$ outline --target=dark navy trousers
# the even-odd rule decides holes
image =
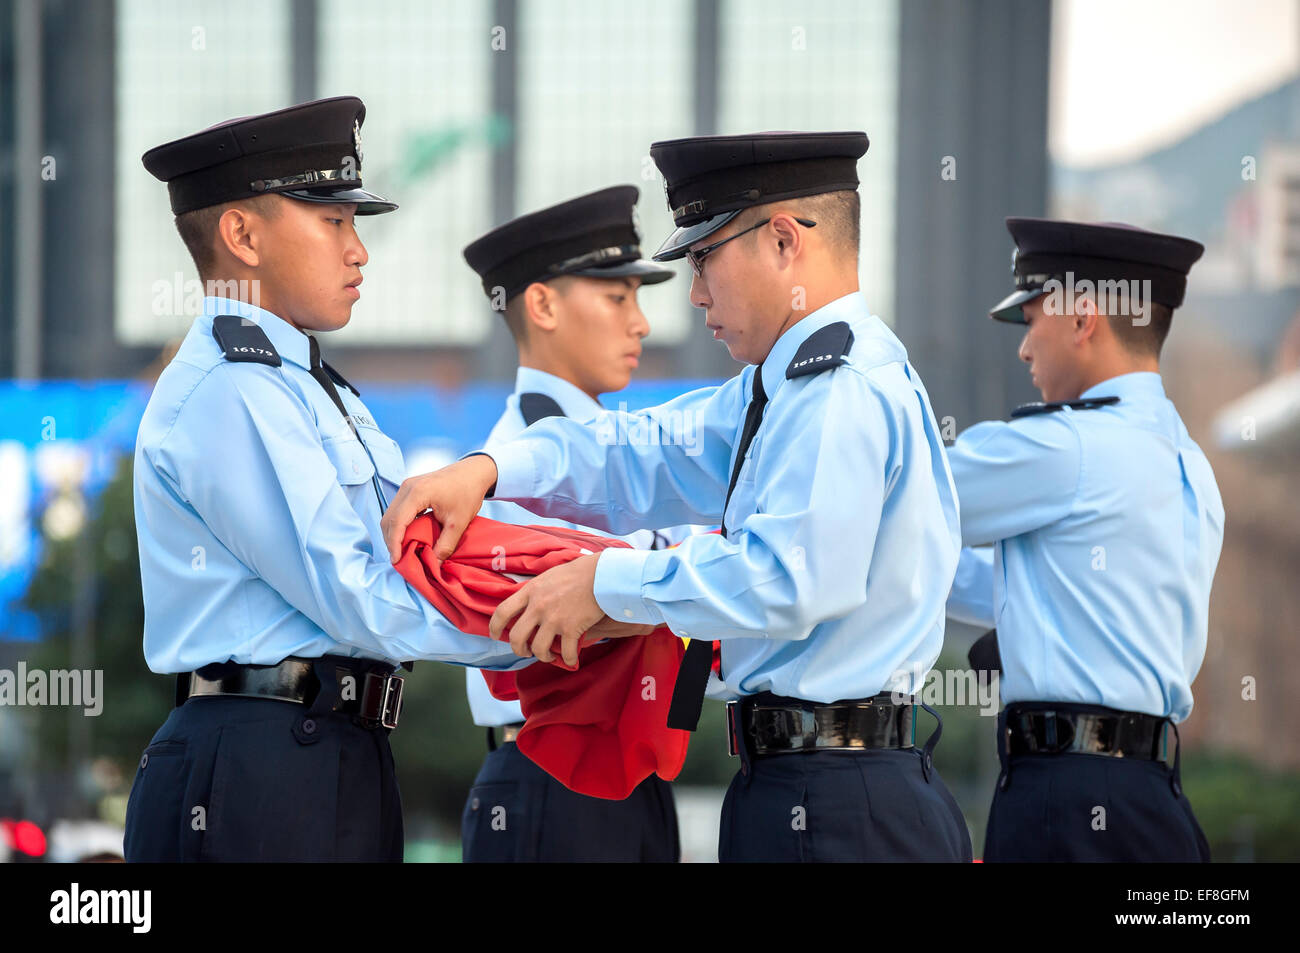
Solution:
[[[356,726],[349,715],[331,712],[325,691],[313,707],[278,700],[224,696],[191,698],[172,712],[142,755],[130,794],[126,816],[125,853],[126,861],[402,861],[403,852],[401,805],[387,730]]]
[[[831,749],[752,756],[742,732],[734,738],[742,766],[730,784],[723,804],[719,840],[720,862],[891,862],[895,861],[972,862],[970,835],[962,812],[933,765],[933,753],[942,734],[942,721],[935,710],[923,705],[938,724],[924,746],[901,749]]]
[[[1173,768],[1162,762],[1082,753],[1007,755],[1004,744],[1006,711],[999,718],[999,750],[1003,771],[991,805],[983,860],[987,862],[1209,862],[1209,845],[1181,788],[1180,760],[1177,756]]]
[[[720,862],[851,862],[904,861],[971,862],[971,839],[959,807],[934,768],[923,772],[923,750],[913,749],[830,750],[772,755],[746,761],[731,783],[723,805],[719,841]]]
[[[618,801],[589,797],[571,791],[522,754],[515,743],[502,743],[487,755],[469,794],[462,816],[462,845],[464,862],[652,862],[677,863],[680,859],[679,833],[671,786],[655,774],[641,783],[626,800]]]

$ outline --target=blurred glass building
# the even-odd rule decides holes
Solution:
[[[165,188],[142,170],[139,157],[148,147],[216,122],[328,95],[357,94],[368,104],[364,141],[368,184],[401,203],[400,213],[366,221],[367,293],[332,345],[349,351],[337,358],[358,378],[459,383],[468,378],[507,379],[513,368],[513,350],[459,252],[474,236],[517,214],[620,181],[640,185],[644,244],[651,252],[672,228],[648,145],[659,138],[774,129],[864,128],[873,142],[863,162],[863,286],[874,309],[892,324],[924,287],[924,310],[946,284],[934,258],[958,262],[986,247],[994,230],[977,210],[942,195],[939,162],[994,124],[1016,124],[1023,137],[1017,148],[962,154],[961,176],[983,174],[1014,155],[1017,173],[984,191],[986,205],[1042,208],[1045,167],[1044,135],[1048,7],[1031,3],[935,4],[845,0],[674,0],[648,7],[583,0],[398,0],[366,9],[337,0],[115,0],[94,5],[10,1],[0,22],[6,142],[3,193],[14,212],[0,252],[0,277],[19,279],[0,323],[0,376],[81,378],[130,377],[187,328],[201,297],[192,267],[172,227]],[[687,303],[684,279],[643,296],[652,325],[645,365],[649,377],[719,378],[737,370]],[[1012,21],[1019,37],[1040,35],[1042,54],[1009,62],[994,55]],[[920,326],[917,345],[956,357],[967,349]],[[922,194],[939,205],[917,218],[915,198]],[[966,83],[961,73],[976,64],[981,83]],[[1011,81],[1037,80],[1016,94]]]
[[[1300,510],[1294,505],[1300,426],[1300,55],[1269,51],[1272,81],[1245,88],[1262,32],[1298,32],[1300,4],[1070,0],[665,0],[652,5],[592,0],[395,0],[364,6],[332,0],[0,0],[0,409],[0,670],[24,659],[107,669],[106,719],[0,707],[0,814],[48,822],[91,812],[118,819],[132,761],[168,703],[168,686],[145,671],[138,644],[138,575],[131,522],[129,452],[150,384],[196,313],[202,289],[171,221],[166,190],[139,163],[145,149],[217,122],[329,95],[358,94],[369,108],[362,136],[367,185],[401,204],[399,213],[364,220],[366,291],[349,326],[328,340],[329,359],[357,384],[418,473],[477,445],[497,417],[516,364],[513,345],[460,253],[467,242],[512,216],[622,181],[639,185],[644,250],[651,253],[672,228],[649,147],[656,139],[780,129],[865,129],[872,145],[859,165],[863,211],[860,279],[869,305],[898,332],[925,381],[945,438],[1037,396],[1016,356],[1017,332],[988,322],[986,309],[1010,287],[1008,214],[1119,221],[1189,235],[1207,244],[1161,364],[1168,391],[1216,469],[1228,517],[1195,713],[1185,727],[1187,787],[1219,859],[1300,857],[1300,744],[1294,703],[1300,686],[1289,619],[1300,615]],[[418,666],[401,732],[395,733],[413,857],[453,858],[457,810],[483,752],[464,710],[462,673],[447,666]],[[616,400],[640,407],[739,370],[687,302],[688,268],[678,262],[678,278],[639,297],[652,326],[637,382]],[[938,760],[970,823],[978,852],[995,766],[990,718],[951,706]],[[719,781],[730,772],[717,719],[705,719],[679,786],[688,857],[709,859]],[[1087,166],[1049,160],[1049,119],[1095,145],[1128,152]],[[973,633],[951,624],[941,668],[960,668]],[[1171,112],[1185,125],[1135,148],[1130,138]],[[1065,63],[1090,67],[1063,97]]]
[[[369,110],[362,134],[367,185],[401,204],[399,213],[365,220],[366,290],[349,326],[328,341],[330,360],[360,385],[417,472],[474,446],[492,425],[516,364],[513,345],[460,253],[469,240],[516,215],[621,181],[639,185],[644,251],[653,252],[672,227],[649,144],[663,138],[773,130],[863,129],[872,143],[859,168],[863,209],[860,278],[868,302],[902,337],[926,379],[938,414],[965,425],[1030,396],[1004,340],[988,333],[980,309],[1003,294],[1009,245],[1000,216],[1044,212],[1047,186],[1047,92],[1051,6],[1037,0],[805,0],[668,0],[651,6],[590,0],[394,0],[365,7],[336,0],[0,0],[0,286],[0,383],[0,666],[68,643],[73,662],[109,668],[107,709],[118,716],[93,722],[0,711],[0,815],[27,804],[42,823],[83,810],[96,791],[114,791],[119,812],[129,759],[163,699],[147,695],[162,683],[143,670],[130,604],[118,618],[103,607],[139,599],[129,559],[57,559],[102,531],[112,555],[130,535],[129,478],[115,463],[130,447],[149,384],[199,308],[202,288],[173,226],[165,189],[139,163],[147,148],[215,123],[324,96],[358,94]],[[464,711],[458,671],[422,665],[407,728],[395,735],[411,832],[444,841],[481,753]],[[640,296],[652,328],[629,406],[657,402],[698,381],[723,379],[740,370],[687,301],[688,269],[678,262],[679,279]],[[716,784],[730,769],[714,725],[697,740],[681,794],[687,856],[707,860],[716,828]],[[972,756],[949,775],[978,831],[991,768]],[[34,616],[30,595],[67,584],[72,604]]]

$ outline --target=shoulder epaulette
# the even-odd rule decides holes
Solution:
[[[530,426],[537,421],[547,417],[556,416],[562,417],[566,416],[557,401],[548,395],[535,392],[527,392],[520,395],[519,401],[520,411],[526,426]]]
[[[1118,396],[1107,396],[1070,401],[1037,402],[1021,405],[1011,412],[1011,419],[1055,412],[1065,408],[1076,410],[1096,409],[1101,407],[1116,404],[1121,400]]]
[[[274,346],[262,328],[255,323],[235,315],[217,315],[213,321],[213,336],[223,351],[226,360],[233,362],[254,362],[279,367],[282,361]]]
[[[854,335],[848,323],[842,321],[833,323],[817,330],[802,343],[786,370],[785,375],[787,379],[819,373],[825,370],[842,365],[854,341]]]

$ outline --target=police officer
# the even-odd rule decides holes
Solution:
[[[709,662],[705,639],[721,640],[721,678],[743,701],[728,706],[734,746],[742,761],[724,802],[719,850],[721,860],[970,860],[965,822],[932,763],[939,731],[915,745],[913,698],[943,644],[944,607],[960,549],[955,492],[928,396],[897,337],[870,310],[858,287],[858,161],[869,145],[860,131],[690,138],[652,146],[678,229],[654,256],[661,261],[687,257],[695,274],[689,296],[717,338],[747,367],[733,379],[635,414],[602,413],[591,427],[558,417],[539,422],[501,448],[405,483],[382,522],[391,550],[407,522],[425,506],[459,527],[490,492],[533,510],[620,532],[656,524],[722,522],[722,535],[697,535],[668,551],[609,550],[545,572],[502,603],[491,624],[525,655],[573,660],[584,629],[605,617],[629,623],[665,624],[692,643],[674,694],[670,725],[693,726]],[[643,431],[654,439],[616,441],[600,434]]]
[[[125,854],[128,860],[401,860],[403,844],[401,810],[388,735],[399,719],[402,680],[393,673],[403,659],[423,658],[506,667],[517,661],[506,646],[459,632],[410,587],[384,558],[379,516],[405,474],[401,451],[379,428],[354,388],[322,360],[316,334],[347,325],[367,260],[353,217],[391,212],[397,206],[362,188],[360,130],[366,114],[360,99],[337,97],[221,124],[146,152],[144,167],[167,185],[177,226],[209,291],[200,314],[156,385],[140,425],[134,465],[135,505],[145,614],[144,653],[153,672],[178,674],[177,705],[141,757],[126,813]]]
[[[638,189],[627,185],[603,189],[515,219],[476,239],[463,251],[467,262],[480,277],[485,293],[503,315],[520,355],[515,388],[485,445],[491,451],[537,421],[554,415],[587,424],[601,412],[600,395],[626,388],[650,328],[637,302],[638,287],[671,279],[673,270],[641,259],[635,212]],[[474,724],[486,727],[489,752],[469,794],[462,820],[463,857],[467,861],[518,860],[556,862],[591,861],[677,861],[681,857],[671,785],[652,774],[624,802],[595,798],[572,792],[519,752],[514,740],[525,720],[518,702],[493,698],[480,672],[467,668],[467,691]],[[523,525],[549,524],[588,529],[569,522],[540,518],[509,502],[486,502],[480,515]],[[634,545],[652,549],[672,543],[690,528],[664,531],[641,530],[626,538]],[[492,824],[491,807],[505,799],[516,805],[505,828]]]
[[[961,434],[949,454],[959,494],[963,543],[990,547],[964,550],[951,602],[968,621],[994,625],[1003,674],[998,739],[1002,770],[989,815],[985,861],[1208,861],[1208,847],[1181,786],[1177,726],[1192,710],[1191,684],[1205,655],[1210,588],[1221,548],[1224,510],[1211,467],[1163,391],[1158,356],[1202,246],[1192,240],[1121,226],[1009,217],[1017,289],[991,311],[992,318],[1025,326],[1019,353],[1046,402],[1019,408],[1008,422],[982,422]]]

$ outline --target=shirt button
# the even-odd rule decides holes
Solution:
[[[632,618],[634,614],[632,609],[623,609],[623,613],[626,618]]]
[[[146,753],[141,756],[140,765],[142,771],[147,765],[149,758],[148,754]]]

